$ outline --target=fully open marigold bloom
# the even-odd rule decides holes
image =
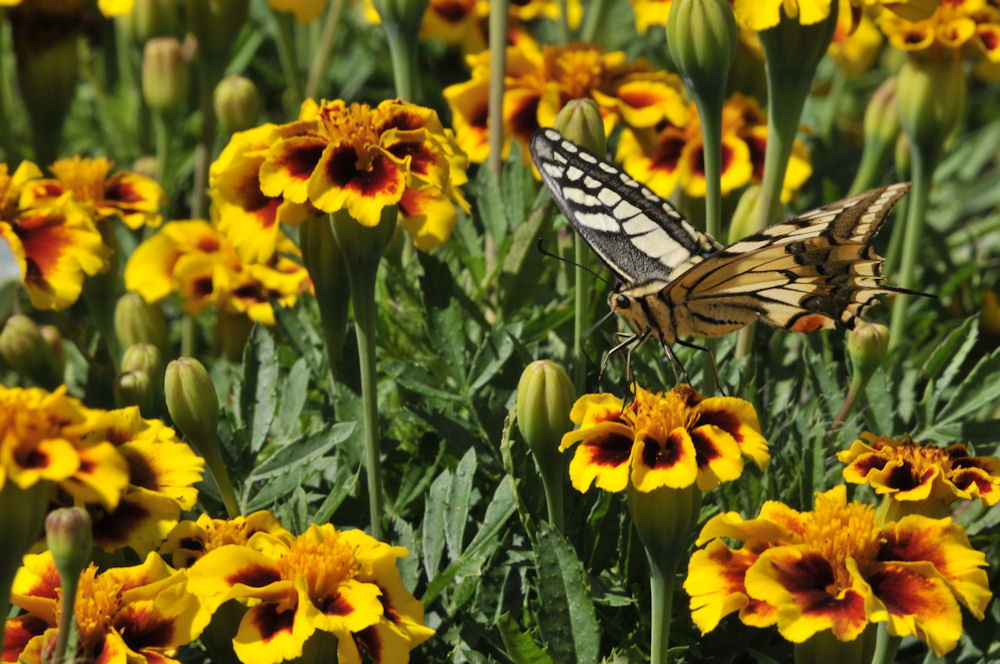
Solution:
[[[742,474],[744,455],[750,457],[762,470],[770,460],[766,441],[761,434],[756,412],[748,401],[730,397],[705,398],[688,385],[680,385],[666,393],[653,393],[638,387],[633,403],[626,405],[611,394],[590,394],[579,397],[569,416],[579,429],[564,434],[560,446],[560,452],[579,443],[569,468],[572,485],[579,491],[586,491],[592,483],[607,491],[622,491],[630,482],[640,491],[647,492],[661,487],[684,488],[696,483],[702,491],[710,490],[721,482],[734,480]]]
[[[853,641],[870,623],[886,621],[890,635],[919,637],[939,656],[955,647],[962,632],[960,602],[979,620],[991,598],[983,554],[972,549],[964,530],[948,518],[937,520],[918,515],[907,516],[897,522],[879,523],[871,506],[847,502],[845,485],[817,495],[815,510],[801,513],[773,500],[766,502],[758,518],[745,521],[734,512],[714,516],[703,528],[697,543],[709,545],[693,554],[684,586],[690,596],[693,621],[703,633],[713,630],[724,616],[738,610],[741,621],[752,626],[776,625],[783,638],[799,644],[822,630],[830,630],[840,641]],[[742,548],[730,549],[721,538],[743,542]]]
[[[408,554],[407,550],[380,542],[360,531],[338,531],[330,524],[319,526],[314,525],[292,542],[260,531],[251,536],[246,545],[226,545],[208,552],[190,567],[191,588],[213,608],[234,597],[251,606],[243,619],[233,643],[236,654],[244,662],[272,664],[301,655],[304,643],[317,631],[333,632],[339,639],[338,657],[341,664],[360,662],[362,652],[376,662],[407,661],[409,651],[431,636],[434,631],[423,626],[423,606],[403,587],[395,560]]]
[[[1000,10],[985,0],[950,0],[939,5],[932,15],[922,20],[911,20],[889,13],[883,13],[877,20],[878,26],[886,35],[893,46],[904,50],[923,53],[941,51],[948,52],[958,52],[970,57],[979,58],[983,57],[991,63],[1000,63]]]
[[[433,248],[443,243],[450,234],[456,219],[455,204],[467,211],[469,207],[458,187],[466,182],[467,161],[450,130],[443,129],[435,111],[398,100],[386,100],[373,109],[365,104],[349,104],[337,100],[317,106],[311,102],[305,103],[299,121],[275,127],[271,146],[259,170],[260,188],[265,197],[283,199],[298,205],[308,204],[322,212],[346,211],[362,225],[372,227],[378,224],[384,207],[398,205],[404,228],[413,234],[418,248]]]
[[[164,555],[172,555],[172,563],[177,568],[187,568],[207,553],[227,545],[246,545],[255,533],[264,532],[284,542],[289,547],[294,541],[294,536],[282,527],[279,521],[269,511],[261,510],[246,516],[238,516],[231,519],[214,519],[206,514],[200,515],[196,521],[182,521],[176,525],[160,548],[160,553]]]
[[[100,415],[99,411],[88,410],[76,399],[66,395],[64,386],[51,393],[35,388],[23,389],[0,386],[0,489],[9,481],[24,489],[44,480],[55,482],[77,500],[86,503],[98,503],[109,510],[115,508],[129,479],[126,461],[113,444],[98,436],[89,435]]]
[[[848,449],[838,453],[838,459],[848,465],[843,471],[846,482],[870,484],[878,494],[886,495],[895,501],[920,503],[930,507],[937,503],[944,508],[954,501],[979,499],[984,505],[993,506],[1000,500],[1000,460],[993,457],[970,457],[965,446],[959,443],[943,447],[928,443],[917,443],[905,434],[900,438],[878,436],[865,431]]]
[[[210,614],[187,589],[187,571],[174,571],[157,554],[151,553],[142,564],[132,567],[113,568],[99,572],[93,564],[81,574],[74,612],[78,634],[76,662],[130,662],[134,664],[180,664],[173,658],[177,648],[194,640],[209,621]],[[50,553],[26,556],[14,582],[11,601],[28,612],[8,622],[3,647],[4,661],[19,661],[28,664],[41,664],[55,644],[62,607],[62,595],[58,573]]]
[[[679,184],[689,196],[704,197],[706,188],[701,128],[695,105],[691,102],[680,124],[665,119],[649,129],[626,129],[619,140],[617,156],[627,170],[661,196],[669,197]],[[762,177],[767,138],[767,120],[757,103],[751,98],[736,94],[726,101],[722,115],[722,158],[721,191],[725,194],[751,183],[759,183]],[[783,184],[782,200],[788,200],[812,173],[808,148],[796,139]]]
[[[755,30],[762,30],[776,26],[779,22],[783,14],[803,25],[811,25],[821,21],[829,16],[832,1],[838,0],[732,0],[735,17],[740,24]],[[914,20],[931,15],[939,0],[851,0],[853,5],[860,7],[883,7],[899,15]]]
[[[21,198],[21,207],[28,208],[46,204],[68,194],[88,212],[95,223],[114,218],[120,218],[129,228],[137,229],[145,225],[155,227],[160,225],[162,219],[158,211],[165,198],[162,188],[150,178],[127,171],[122,171],[109,176],[113,163],[104,158],[83,158],[76,156],[71,159],[60,159],[49,167],[56,179],[45,179],[33,180],[24,188]]]

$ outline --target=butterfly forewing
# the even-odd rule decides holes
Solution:
[[[652,279],[668,279],[678,266],[685,266],[718,249],[721,245],[695,229],[668,203],[624,172],[564,138],[555,129],[540,129],[531,137],[530,146],[532,157],[560,209],[574,228],[609,268],[626,284]]]

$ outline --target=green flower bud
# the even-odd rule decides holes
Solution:
[[[128,371],[116,377],[113,386],[114,398],[117,407],[122,408],[133,406],[138,406],[141,414],[147,417],[152,417],[156,406],[156,399],[157,393],[154,382],[149,374],[144,371]]]
[[[899,114],[896,97],[896,78],[888,78],[874,92],[869,102],[865,112],[863,125],[866,144],[870,143],[893,145],[900,131]]]
[[[604,125],[596,103],[591,99],[572,99],[559,112],[552,126],[569,140],[587,149],[599,157],[604,158],[607,153],[607,138],[605,134]]]
[[[142,89],[144,98],[148,106],[153,110],[162,111],[172,110],[181,107],[187,99],[190,75],[190,67],[182,52],[181,42],[171,37],[159,37],[148,40],[144,49],[142,67]]]
[[[216,86],[213,96],[213,102],[216,115],[226,130],[233,133],[249,129],[256,126],[260,108],[260,96],[257,88],[252,81],[244,77],[236,75],[230,75],[225,78]]]
[[[888,352],[889,342],[889,329],[883,324],[861,321],[847,335],[847,350],[855,371],[866,382],[880,365]]]
[[[49,513],[45,519],[46,543],[53,556],[54,562],[61,575],[77,578],[89,562],[92,548],[92,521],[87,511],[78,507],[56,509]]]
[[[131,345],[127,348],[123,355],[121,365],[121,371],[124,373],[135,371],[144,371],[152,376],[156,376],[162,372],[163,368],[162,356],[157,348],[153,344],[139,343]]]
[[[185,0],[185,12],[189,29],[196,39],[201,56],[207,60],[213,70],[221,71],[228,61],[228,57],[234,43],[247,18],[249,4],[249,0]],[[213,76],[210,80],[214,81],[218,78]]]
[[[315,291],[317,304],[319,308],[323,331],[331,368],[340,357],[346,336],[350,296],[346,264],[333,233],[329,219],[325,216],[310,216],[299,227],[299,237],[303,263],[307,269]]]
[[[121,17],[126,29],[136,41],[142,44],[153,38],[165,36],[172,36],[177,32],[178,24],[178,0],[134,0],[132,11]]]
[[[731,219],[728,236],[730,244],[736,242],[751,234],[757,230],[759,214],[758,206],[761,190],[760,185],[750,185],[742,194]]]
[[[966,80],[961,60],[955,58],[937,59],[919,59],[911,56],[903,66],[897,76],[896,90],[900,124],[912,143],[928,155],[935,154],[940,150],[949,134],[957,127],[963,111],[966,93]]]
[[[21,315],[15,315],[8,319],[0,335],[0,353],[9,366],[21,375],[47,389],[53,389],[62,383],[62,374],[65,364],[65,354],[59,339],[59,351],[53,351],[54,342],[48,341],[40,328],[31,318]],[[47,333],[51,338],[51,331]]]
[[[66,362],[66,353],[60,331],[56,326],[50,325],[44,325],[39,328],[41,335],[47,346],[49,357],[61,384]]]
[[[670,55],[687,86],[695,94],[721,103],[724,93],[727,78],[735,56],[738,39],[738,30],[732,9],[726,0],[674,0],[670,8],[666,26],[667,44]]]
[[[165,372],[164,391],[168,410],[174,423],[194,446],[205,456],[205,446],[217,447],[217,427],[219,412],[218,397],[211,379],[206,369],[198,360],[188,357],[182,357],[169,363]]]
[[[52,27],[51,33],[43,27],[37,30],[37,25],[26,21],[24,27],[12,21],[17,68],[17,81],[32,129],[32,134],[36,152],[35,159],[40,163],[49,163],[57,158],[64,120],[75,96],[78,73],[78,36],[75,30],[67,33],[60,31],[57,35],[59,21],[47,21]]]
[[[906,133],[900,133],[896,140],[894,153],[895,167],[898,178],[900,181],[910,180],[911,168],[912,149],[910,140]]]
[[[167,356],[170,351],[169,332],[166,320],[159,306],[145,301],[142,296],[134,292],[127,292],[117,302],[114,314],[114,329],[121,345],[126,348],[138,344],[152,344],[160,351],[161,359]]]
[[[217,315],[212,346],[215,354],[235,363],[241,362],[246,345],[252,331],[254,323],[246,314],[239,312],[232,312],[220,310]]]
[[[521,375],[517,390],[517,423],[523,437],[538,458],[545,456],[554,456],[562,436],[574,427],[568,416],[576,397],[572,382],[564,370],[557,364],[549,360],[537,360],[528,365]]]

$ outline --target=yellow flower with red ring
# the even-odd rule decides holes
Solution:
[[[158,211],[166,197],[163,190],[153,179],[127,171],[122,171],[109,176],[113,164],[105,158],[84,158],[76,156],[71,159],[60,159],[49,167],[55,178],[34,180],[23,189],[20,203],[23,208],[34,207],[54,203],[56,199],[68,194],[88,211],[95,223],[114,218],[120,218],[129,228],[137,229],[145,225],[155,227],[160,225],[162,219]]]
[[[259,172],[268,152],[276,137],[276,125],[267,124],[245,131],[236,133],[210,168],[209,181],[210,192],[217,216],[217,226],[230,240],[243,260],[252,263],[262,263],[268,261],[274,253],[281,234],[280,222],[293,226],[300,224],[311,212],[310,206],[291,202],[280,197],[267,197],[261,190]]]
[[[10,175],[7,163],[0,162],[0,220],[10,220],[16,216],[22,191],[28,182],[42,177],[42,172],[35,163],[28,161],[22,161],[14,173]]]
[[[108,250],[92,221],[83,208],[64,196],[51,204],[22,210],[13,217],[0,221],[0,235],[8,241],[21,269],[22,280],[33,305],[41,309],[63,309],[75,303],[81,293],[84,276],[98,273],[107,268]]]
[[[337,531],[332,525],[313,526],[292,542],[260,531],[252,535],[246,545],[225,545],[206,553],[190,569],[190,587],[213,609],[232,598],[250,605],[232,645],[241,661],[272,664],[301,655],[304,642],[318,630],[334,633],[341,641],[340,651],[349,653],[374,642],[380,661],[406,658],[409,651],[433,633],[422,626],[422,607],[402,587],[394,561],[408,553],[405,548],[386,545],[360,531]],[[378,640],[380,628],[399,638]],[[353,657],[341,661],[361,661]]]
[[[829,16],[832,3],[838,0],[733,0],[731,4],[736,18],[741,25],[754,30],[763,30],[776,26],[779,22],[783,14],[803,25],[810,25],[820,22]],[[882,7],[896,13],[913,19],[924,18],[933,12],[938,0],[852,0],[852,4],[861,7]]]
[[[958,52],[969,57],[985,59],[993,63],[1000,62],[1000,10],[984,0],[955,0],[941,3],[931,15],[918,20],[905,18],[885,12],[877,18],[877,24],[893,46],[910,52],[933,52],[941,50]]]
[[[177,524],[166,537],[159,550],[162,555],[172,555],[172,564],[178,568],[187,568],[207,553],[227,545],[246,545],[251,537],[258,532],[264,532],[283,542],[287,546],[291,546],[295,537],[281,526],[280,522],[269,511],[261,510],[246,516],[237,516],[231,519],[214,519],[206,514],[200,515],[196,521],[185,520]]]
[[[570,466],[571,483],[580,492],[586,491],[592,483],[608,491],[622,491],[631,483],[639,491],[648,492],[661,487],[684,488],[696,483],[703,492],[714,488],[719,482],[734,480],[743,473],[743,456],[749,456],[762,470],[770,460],[766,442],[760,433],[756,413],[751,404],[741,399],[725,397],[705,398],[689,386],[681,385],[666,393],[653,393],[637,387],[634,401],[627,405],[610,394],[591,394],[580,397],[571,409],[570,418],[579,428],[564,435],[560,444],[561,452],[579,443]]]
[[[685,589],[691,597],[692,619],[703,633],[713,630],[724,616],[739,610],[742,621],[755,627],[776,624],[783,637],[798,644],[828,628],[841,642],[854,640],[873,622],[887,621],[890,635],[919,637],[939,656],[954,648],[962,631],[959,602],[980,620],[991,597],[985,572],[985,555],[972,549],[964,531],[949,519],[932,519],[914,514],[895,522],[879,523],[872,506],[846,502],[846,487],[840,486],[817,496],[815,510],[801,513],[773,500],[765,504],[758,518],[745,521],[735,512],[714,516],[703,528],[697,544],[710,543],[691,557]],[[730,549],[719,537],[744,543],[741,549]]]
[[[909,501],[927,504],[940,503],[945,507],[955,500],[980,500],[984,505],[992,506],[1000,502],[1000,460],[993,457],[974,457],[969,455],[965,445],[958,443],[944,447],[914,441],[905,433],[902,438],[879,436],[865,431],[848,449],[838,453],[838,459],[847,465],[843,472],[845,480],[852,483],[871,485],[878,494],[888,496],[897,501]]]
[[[156,553],[150,553],[142,564],[132,567],[112,568],[99,572],[92,563],[80,577],[75,608],[77,639],[77,656],[81,661],[128,662],[156,664],[173,664],[177,648],[196,639],[209,621],[210,615],[195,595],[189,593],[186,571],[174,571]],[[62,608],[60,579],[50,552],[27,556],[14,581],[11,602],[29,612],[14,622],[14,640],[5,639],[5,653],[27,664],[42,664],[43,655],[54,647]]]
[[[85,408],[78,400],[66,395],[64,386],[50,393],[38,388],[23,389],[0,386],[0,490],[8,480],[24,490],[42,480],[55,482],[78,501],[100,503],[104,508],[113,509],[119,504],[121,494],[128,482],[128,468],[125,460],[110,442],[103,439],[86,436],[99,417],[99,412]]]
[[[859,76],[870,69],[880,51],[882,36],[871,17],[867,13],[852,11],[849,0],[839,0],[840,6],[837,23],[828,53],[840,66],[844,73],[851,77]]]

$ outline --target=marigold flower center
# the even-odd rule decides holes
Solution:
[[[88,159],[82,159],[78,157],[72,160],[68,159],[61,160],[52,165],[51,170],[57,177],[62,185],[71,191],[80,201],[98,202],[104,199],[106,178],[112,166],[111,162],[104,158]]]
[[[323,598],[334,596],[338,593],[338,585],[356,576],[358,565],[353,547],[337,533],[330,535],[322,533],[315,537],[299,537],[287,552],[278,562],[283,578],[294,579],[304,574],[310,597],[319,604]]]
[[[673,391],[663,394],[656,394],[642,390],[637,393],[634,405],[635,413],[635,431],[646,431],[657,440],[665,441],[670,432],[679,427],[691,429],[693,413],[688,409],[684,401]]]
[[[880,529],[876,521],[873,506],[856,503],[844,505],[819,497],[815,511],[808,514],[802,538],[804,543],[830,563],[835,575],[837,587],[828,589],[832,595],[851,585],[846,563],[848,558],[854,559],[862,571],[874,560],[879,542]]]
[[[349,105],[337,104],[324,105],[319,111],[318,119],[323,131],[332,142],[346,141],[353,147],[357,157],[356,168],[360,171],[370,170],[372,161],[377,151],[372,149],[380,144],[380,137],[374,126],[372,109],[366,104],[353,103]]]
[[[88,650],[99,645],[113,624],[113,619],[119,609],[119,599],[123,589],[114,577],[108,574],[97,576],[97,567],[91,564],[80,576],[75,608],[75,613],[80,643],[84,650]],[[58,612],[62,611],[62,598],[60,592]]]
[[[598,49],[582,47],[574,49],[563,50],[554,48],[547,51],[546,56],[551,61],[550,65],[551,77],[560,83],[567,98],[575,98],[588,97],[593,89],[599,87],[606,68],[602,53]]]

